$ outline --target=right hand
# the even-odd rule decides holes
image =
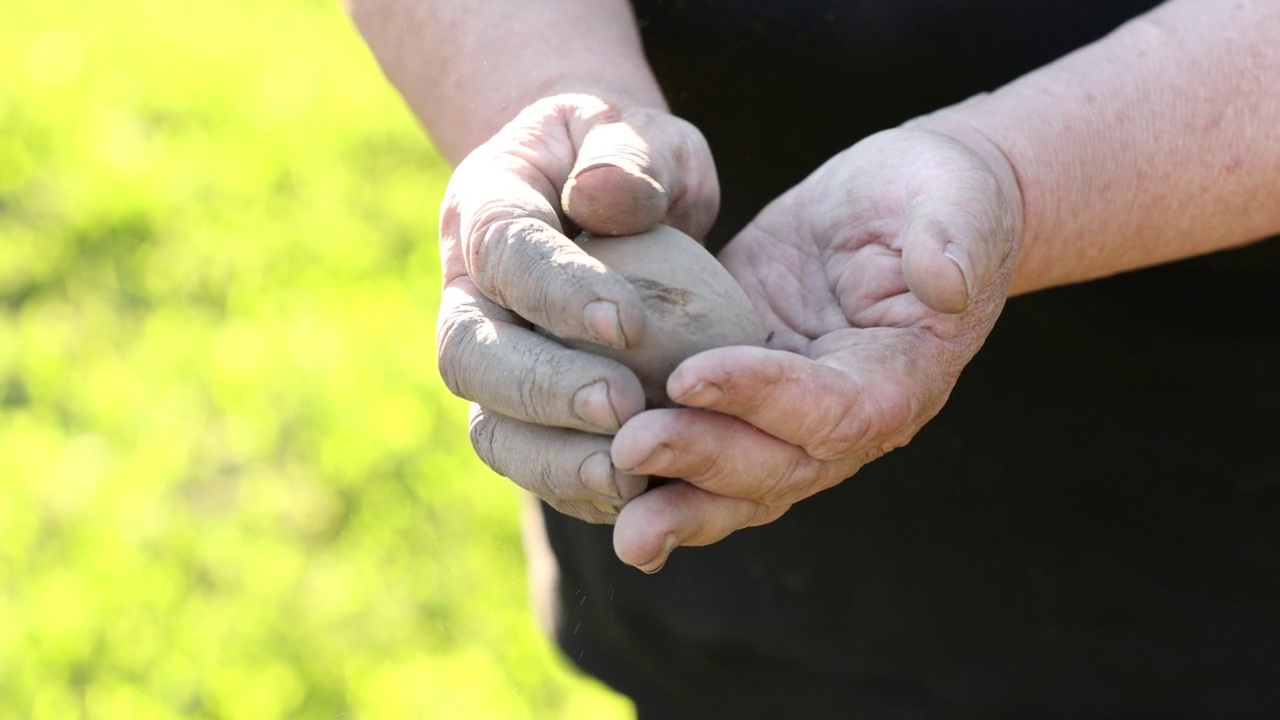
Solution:
[[[718,209],[719,191],[711,155],[703,136],[690,124],[658,109],[619,107],[589,94],[553,96],[532,104],[461,162],[451,179],[442,204],[440,234],[444,285],[438,327],[438,359],[443,380],[453,393],[473,402],[469,433],[477,454],[487,465],[562,512],[590,522],[613,522],[622,505],[645,490],[647,478],[620,473],[610,461],[610,438],[627,419],[645,409],[640,380],[623,365],[589,353],[570,349],[535,331],[535,325],[559,337],[621,347],[636,344],[644,332],[645,310],[629,282],[586,254],[569,239],[575,227],[598,234],[630,235],[667,223],[700,240],[709,229]]]

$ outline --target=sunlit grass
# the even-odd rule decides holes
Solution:
[[[337,3],[302,0],[83,3],[57,0],[0,7],[0,355],[0,717],[65,718],[456,718],[626,717],[626,703],[571,673],[534,629],[527,607],[513,489],[478,465],[466,443],[464,405],[444,391],[434,365],[434,317],[438,294],[435,211],[448,171],[380,75]]]

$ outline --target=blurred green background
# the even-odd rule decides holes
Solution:
[[[0,718],[605,718],[630,716],[629,704],[572,672],[535,629],[527,603],[514,490],[474,460],[465,434],[465,405],[445,392],[434,362],[434,317],[438,299],[436,208],[449,172],[379,72],[337,0],[122,0],[113,4],[42,0],[0,6],[0,667]]]

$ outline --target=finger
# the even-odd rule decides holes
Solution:
[[[981,165],[968,165],[951,173],[939,173],[940,180],[925,182],[910,207],[902,241],[902,270],[908,287],[917,298],[934,310],[946,313],[959,313],[966,309],[979,293],[993,284],[1005,259],[1012,250],[1014,221],[1008,202],[994,176],[985,170],[985,163],[975,155],[972,159]]]
[[[835,460],[888,451],[884,444],[895,441],[903,428],[915,418],[913,394],[889,377],[905,373],[888,373],[875,366],[880,363],[911,363],[910,357],[898,357],[899,342],[884,342],[885,334],[904,331],[886,330],[853,330],[830,334],[823,342],[843,337],[845,344],[831,358],[844,364],[838,367],[783,351],[745,346],[710,350],[686,359],[671,375],[666,388],[671,397],[681,405],[709,409],[740,418],[765,433],[804,450],[812,459]]]
[[[633,372],[616,361],[567,347],[519,324],[520,319],[473,290],[467,291],[468,283],[464,277],[443,291],[438,332],[438,360],[442,377],[453,393],[509,417],[528,422],[597,433],[614,433],[627,419],[644,409],[645,397],[643,388]]]
[[[718,542],[737,530],[771,522],[787,511],[787,507],[769,507],[753,501],[716,495],[683,482],[674,481],[653,489],[626,504],[618,516],[613,536],[615,553],[624,562],[650,574],[660,570],[676,547],[703,546]]]
[[[641,494],[647,486],[647,478],[618,471],[609,459],[609,439],[601,436],[520,422],[473,404],[469,424],[471,442],[478,456],[489,467],[531,493],[550,502],[586,503],[611,514],[622,504]]]
[[[698,239],[706,235],[719,208],[718,184],[710,151],[701,133],[688,122],[666,114],[646,111],[623,113],[607,109],[588,116],[570,130],[575,134],[581,133],[577,159],[561,195],[561,205],[569,218],[586,230],[603,235],[628,235],[646,231],[660,223],[671,225]]]
[[[486,297],[557,336],[620,348],[636,344],[643,334],[645,316],[640,299],[629,282],[594,259],[563,234],[554,203],[555,187],[539,168],[512,154],[497,152],[470,155],[451,179],[442,208],[440,232],[446,286],[467,276]]]
[[[658,409],[641,413],[625,424],[611,444],[614,466],[631,474],[679,478],[704,490],[719,495],[751,499],[769,505],[791,504],[832,486],[855,473],[863,463],[856,457],[839,462],[822,462],[811,457],[802,449],[768,434],[741,420],[721,413],[686,409]]]
[[[546,499],[547,504],[559,513],[593,524],[615,524],[621,509],[621,505],[611,505],[607,503],[580,501],[567,501],[551,499]]]
[[[656,151],[631,125],[617,122],[594,125],[583,138],[576,164],[562,192],[561,203],[566,214],[583,229],[602,235],[627,235],[642,232],[659,224],[667,213],[670,197],[667,191],[654,176],[653,157]]]

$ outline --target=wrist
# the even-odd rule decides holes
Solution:
[[[661,93],[646,60],[630,5],[626,0],[565,0],[553,3],[514,3],[503,0],[470,0],[464,3],[441,0],[347,0],[351,15],[389,79],[397,87],[445,157],[454,165],[502,128],[524,108],[544,97],[567,92],[592,93],[617,104],[665,107]]]

